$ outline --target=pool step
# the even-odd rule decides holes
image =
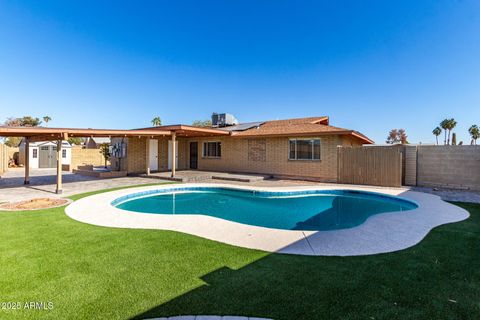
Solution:
[[[153,173],[149,175],[141,174],[140,176],[151,178],[181,182],[187,183],[188,182],[200,182],[212,179],[228,181],[245,182],[250,183],[272,178],[272,175],[246,174],[237,174],[216,172],[198,171],[190,171],[186,172],[178,171],[175,177],[171,177],[170,172]]]
[[[231,181],[244,182],[255,182],[260,181],[271,178],[271,176],[257,175],[248,175],[228,174],[214,174],[213,176],[212,174],[212,179],[223,180]]]

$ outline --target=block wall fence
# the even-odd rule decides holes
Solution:
[[[473,190],[480,191],[480,146],[464,145],[466,146],[446,146],[442,145],[416,146],[410,146],[401,146],[404,157],[404,184],[408,186],[436,187],[456,189]]]
[[[4,173],[7,170],[8,166],[8,147],[3,144],[0,144],[0,175]]]
[[[71,161],[70,170],[76,169],[80,166],[90,165],[95,166],[105,166],[105,161],[100,149],[86,149],[79,146],[73,146],[71,149]],[[109,162],[106,163],[109,165]]]

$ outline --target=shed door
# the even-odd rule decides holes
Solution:
[[[39,151],[39,168],[55,168],[56,166],[56,147],[52,146],[40,146]]]

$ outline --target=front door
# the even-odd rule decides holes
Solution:
[[[171,170],[172,168],[172,142],[170,139],[168,142],[168,169]],[[175,149],[176,153],[175,157],[176,161],[175,163],[176,165],[176,169],[178,169],[178,141],[176,141],[175,144]]]
[[[56,147],[54,146],[40,146],[39,151],[39,168],[52,168],[56,167]]]
[[[197,169],[198,167],[198,142],[190,142],[190,169]]]
[[[154,139],[150,139],[149,144],[150,150],[149,167],[151,171],[158,171],[158,140]]]

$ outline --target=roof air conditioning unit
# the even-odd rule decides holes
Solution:
[[[217,114],[219,113],[213,113],[212,116],[212,127],[223,127],[237,125],[238,121],[233,115],[226,113]]]

